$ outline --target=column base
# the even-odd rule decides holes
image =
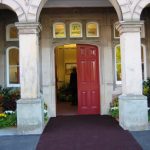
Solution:
[[[120,126],[124,128],[125,130],[136,131],[147,130],[148,128],[148,112],[147,97],[146,97],[142,95],[123,95],[119,97],[119,122]]]
[[[29,134],[41,134],[43,130],[44,126],[44,121],[43,108],[43,101],[40,99],[32,99],[24,100],[26,99],[22,99],[18,101],[17,102],[17,130],[18,134],[24,135]]]

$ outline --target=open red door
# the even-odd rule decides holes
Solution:
[[[77,45],[77,66],[78,88],[78,113],[81,114],[99,114],[100,112],[100,92],[99,75],[99,68],[98,53],[98,49],[96,46],[88,45]]]

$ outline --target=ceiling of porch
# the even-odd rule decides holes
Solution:
[[[110,0],[48,0],[44,7],[47,8],[63,7],[112,7],[112,4],[108,1]]]

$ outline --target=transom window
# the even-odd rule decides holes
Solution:
[[[98,23],[94,22],[90,22],[86,24],[86,36],[89,37],[99,37],[99,32]]]
[[[19,87],[20,80],[19,67],[20,69],[19,64],[19,49],[16,47],[11,47],[7,49],[7,86],[10,87]]]
[[[121,52],[120,45],[116,45],[115,50],[115,74],[116,84],[121,84],[122,82],[121,83],[122,78],[122,74],[121,59]],[[144,45],[142,45],[141,48],[141,60],[142,72],[142,76],[143,80],[146,80],[147,78],[146,62],[146,50]]]
[[[58,23],[54,23],[53,26],[53,37],[56,38],[66,38],[66,28],[65,24],[61,22],[56,22]]]
[[[70,38],[82,38],[84,34],[85,35],[87,36],[85,37],[99,37],[99,24],[96,22],[87,22],[86,25],[82,25],[82,23],[80,22],[71,22],[69,25],[69,26],[62,22],[57,22],[53,24],[53,37],[56,38],[66,38],[66,35],[70,35]],[[67,28],[65,27],[69,27],[69,29]],[[84,28],[85,26],[85,30]],[[69,34],[68,32],[69,30]]]
[[[75,38],[82,37],[82,24],[79,22],[72,22],[70,25],[70,36],[71,38]]]

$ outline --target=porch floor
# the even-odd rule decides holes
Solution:
[[[62,102],[58,101],[57,104],[57,108],[56,113],[57,111],[56,115],[59,116],[67,116],[78,115],[77,108],[77,106],[75,105],[71,105],[71,102]]]

